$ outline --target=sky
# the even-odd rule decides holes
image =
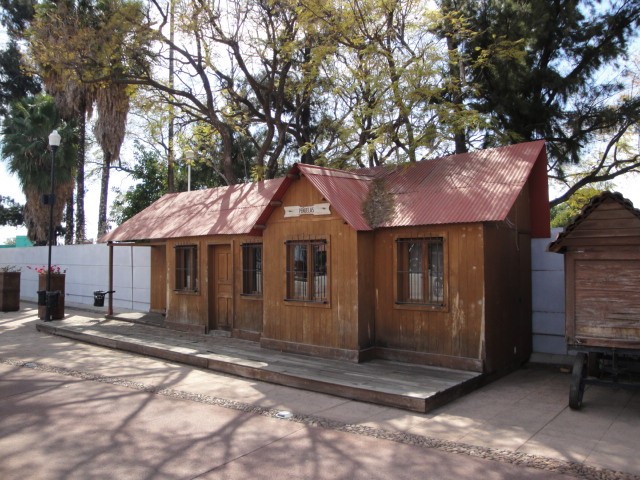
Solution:
[[[99,178],[89,178],[86,183],[87,193],[85,199],[85,214],[87,222],[86,227],[87,238],[95,241],[97,234],[97,221],[98,215],[100,182]],[[22,204],[26,201],[20,186],[17,177],[9,173],[4,162],[0,160],[0,195],[10,197]],[[619,177],[614,183],[612,190],[622,193],[627,199],[631,200],[636,208],[640,208],[640,174]],[[110,179],[109,206],[115,198],[114,187],[124,191],[134,183],[125,172],[113,170]],[[14,238],[18,235],[26,235],[26,227],[0,227],[0,244],[5,244],[7,239]],[[550,196],[555,197],[560,191],[550,186]]]

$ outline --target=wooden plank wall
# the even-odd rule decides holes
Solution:
[[[469,363],[475,365],[481,357],[484,302],[484,280],[483,229],[481,224],[460,224],[415,228],[389,229],[377,231],[375,237],[375,288],[376,292],[375,327],[376,345],[380,347],[438,355],[443,358],[431,357],[431,363],[439,363],[444,366],[461,366],[457,358],[475,360]],[[395,283],[397,274],[395,270],[396,238],[444,237],[445,271],[445,305],[442,309],[395,304]]]
[[[234,313],[231,326],[233,335],[258,341],[262,326],[262,298],[242,296],[242,259],[241,244],[246,243],[262,243],[262,237],[222,235],[218,236],[184,238],[166,241],[166,280],[152,275],[152,285],[163,282],[165,284],[167,303],[166,324],[170,327],[205,333],[209,328],[209,306],[208,289],[210,278],[209,265],[213,265],[209,262],[210,246],[215,245],[232,245],[232,250],[234,283],[233,290]],[[178,245],[198,245],[198,278],[199,286],[197,292],[175,292],[175,257],[174,248]],[[263,252],[265,262],[268,262],[269,252]]]
[[[589,246],[601,246],[605,247],[620,246],[640,246],[640,219],[613,199],[606,199],[571,231],[562,242],[566,248],[581,248]]]
[[[234,336],[239,336],[249,339],[258,340],[263,326],[263,296],[248,296],[242,295],[243,287],[242,268],[242,244],[247,243],[262,243],[262,237],[238,236],[233,239],[232,247],[234,266],[234,314],[232,330]],[[271,261],[271,252],[263,250],[263,265]]]
[[[566,284],[566,322],[568,343],[574,343],[577,336],[584,345],[625,348],[640,348],[640,298],[637,293],[640,289],[640,219],[621,204],[612,199],[607,199],[585,217],[562,241],[567,250],[565,256]]]
[[[265,257],[264,278],[264,329],[261,341],[263,346],[326,356],[354,359],[353,353],[359,350],[358,318],[358,267],[357,234],[342,218],[333,211],[328,215],[304,215],[292,218],[284,218],[284,206],[307,206],[327,202],[320,193],[311,186],[306,178],[302,177],[290,186],[283,200],[283,205],[275,210],[269,219],[263,237]],[[286,301],[286,240],[324,239],[328,244],[328,304]]]
[[[375,269],[376,263],[374,255],[375,241],[375,234],[372,232],[359,232],[357,236],[358,247],[358,262],[357,266],[358,282],[358,345],[361,350],[374,346],[375,336]]]
[[[528,191],[525,187],[505,222],[493,222],[485,224],[485,277],[486,293],[485,330],[485,371],[489,372],[521,364],[528,359],[532,351],[531,246],[528,200]]]
[[[203,248],[205,243],[202,237],[187,237],[183,238],[168,240],[166,246],[166,260],[167,310],[165,322],[167,327],[205,333],[207,324],[207,261],[207,249]],[[175,292],[175,247],[180,245],[198,245],[198,292]]]

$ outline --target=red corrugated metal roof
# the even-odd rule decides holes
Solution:
[[[267,206],[284,179],[276,179],[261,182],[241,184],[224,187],[169,194],[165,195],[144,210],[122,224],[111,232],[100,238],[99,242],[160,239],[227,234],[247,234],[251,232],[258,219]]]
[[[343,218],[356,230],[371,230],[362,213],[362,206],[373,178],[384,179],[385,185],[394,198],[394,213],[382,227],[388,227],[493,221],[505,219],[526,182],[536,161],[545,161],[544,141],[532,142],[456,155],[414,163],[345,172],[314,166],[298,165],[297,170],[308,178]],[[549,199],[543,199],[540,203],[544,208]]]
[[[353,228],[360,231],[372,229],[362,215],[362,206],[367,196],[372,177],[351,172],[347,172],[307,165],[298,164],[299,170],[329,202],[338,214]]]
[[[363,214],[363,206],[373,179],[382,179],[395,204],[391,218],[381,227],[390,227],[500,221],[505,219],[530,176],[535,164],[543,161],[544,185],[531,192],[531,201],[535,208],[548,209],[546,182],[546,155],[544,141],[537,141],[401,165],[358,170],[350,172],[296,163],[285,178],[199,191],[166,195],[149,207],[104,237],[100,241],[114,241],[156,239],[226,234],[241,234],[256,233],[255,227],[264,225],[276,207],[270,204],[270,200],[282,200],[292,182],[296,181],[297,174],[304,175],[349,225],[359,231],[371,230]]]
[[[396,199],[395,215],[383,226],[387,227],[504,220],[525,184],[534,165],[544,150],[544,141],[539,141],[455,155],[406,165],[385,174],[387,187]]]

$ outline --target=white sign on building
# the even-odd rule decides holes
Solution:
[[[285,211],[285,218],[293,217],[297,217],[303,215],[330,215],[330,203],[322,203],[309,206],[294,206],[284,207]]]

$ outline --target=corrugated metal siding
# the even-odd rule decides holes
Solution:
[[[299,165],[300,171],[329,202],[338,214],[354,229],[360,231],[372,230],[363,216],[363,205],[369,190],[370,177],[353,173],[327,169],[305,165]]]
[[[383,227],[478,222],[504,220],[522,190],[537,159],[544,148],[544,141],[539,141],[457,155],[391,167],[357,170],[350,176],[340,171],[300,165],[300,170],[327,199],[341,216],[356,230],[371,230],[362,214],[362,207],[372,178],[383,178],[387,189],[393,195],[395,203],[394,215]]]
[[[204,190],[167,194],[144,210],[101,238],[99,242],[177,238],[181,237],[249,233],[284,179],[276,179],[261,182],[242,184]]]
[[[498,221],[505,219],[527,181],[536,162],[546,160],[544,141],[537,141],[396,166],[386,166],[349,172],[302,164],[294,164],[287,178],[221,188],[166,195],[142,212],[99,240],[116,241],[175,238],[193,236],[254,233],[255,224],[265,225],[275,207],[269,205],[271,200],[281,200],[298,173],[304,175],[351,227],[360,231],[372,230],[363,216],[363,206],[373,179],[383,179],[388,190],[394,197],[395,206],[393,216],[383,227]],[[539,205],[544,205],[549,199],[537,199]]]

